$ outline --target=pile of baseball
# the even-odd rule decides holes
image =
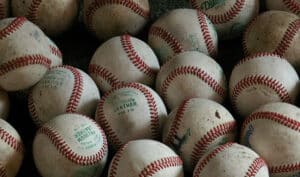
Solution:
[[[42,177],[181,177],[283,177],[300,177],[300,109],[295,105],[300,91],[299,75],[300,67],[300,0],[189,0],[190,7],[170,10],[155,19],[151,18],[152,10],[150,0],[0,0],[0,93],[0,177],[33,176],[20,171],[21,166],[33,159],[36,170]],[[63,51],[49,38],[65,35],[80,18],[88,32],[102,43],[90,59],[87,71],[65,64],[63,60]],[[25,93],[28,104],[27,109],[37,129],[29,147],[24,146],[23,132],[18,133],[9,120],[13,119],[10,114],[10,95],[13,91]],[[228,77],[216,58],[221,58],[218,48],[221,44],[232,40],[238,41],[243,50],[244,57],[239,59]],[[144,32],[147,40],[135,37]],[[228,53],[240,52],[233,50]]]

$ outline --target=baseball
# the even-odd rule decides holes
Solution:
[[[149,20],[150,14],[150,9],[148,0],[84,0],[84,13],[83,11],[84,18],[84,22],[88,30],[92,32],[98,39],[102,40],[106,40],[112,37],[120,35],[127,33],[131,35],[136,35],[142,30]]]
[[[105,165],[108,153],[108,147],[105,135],[102,129],[92,120],[82,115],[76,114],[63,114],[56,117],[45,124],[38,130],[33,142],[33,155],[35,164],[42,177],[63,177],[70,176],[79,177],[100,176]]]
[[[104,130],[111,145],[116,149],[131,140],[140,139],[161,139],[161,134],[162,126],[167,116],[167,112],[163,102],[157,93],[147,86],[137,83],[123,83],[106,93],[99,102],[96,113],[96,120]]]
[[[41,80],[38,84],[33,87],[29,95],[28,99],[28,103],[29,111],[33,120],[37,126],[40,126],[54,117],[64,113],[78,113],[93,117],[96,110],[97,104],[100,99],[100,94],[98,89],[96,85],[92,79],[85,73],[79,69],[69,66],[65,65],[63,66],[55,67],[50,69]]]
[[[21,166],[23,159],[24,152],[23,147],[22,141],[17,131],[8,123],[2,119],[0,119],[0,155],[1,153],[0,160],[0,176],[3,177],[15,177],[17,174]]]
[[[89,69],[89,73],[99,87],[101,91],[105,92],[109,90],[121,82],[125,81],[128,82],[137,82],[152,86],[154,84],[157,72],[159,71],[160,66],[157,58],[152,49],[143,41],[133,37],[129,35],[124,35],[112,38],[101,45],[97,50],[93,56],[90,62]]]
[[[150,176],[161,177],[183,177],[184,175],[182,164],[182,161],[178,155],[165,145],[159,142],[152,140],[137,140],[129,142],[121,148],[119,150],[115,155],[110,163],[108,175],[110,177],[124,177],[124,175],[129,176],[133,176],[146,177]]]
[[[215,26],[219,38],[224,40],[227,39],[232,39],[237,37],[241,35],[248,24],[254,17],[258,15],[259,11],[259,0],[189,0],[193,8],[203,11]]]
[[[241,131],[241,143],[249,147],[261,155],[262,158],[266,160],[269,168],[270,176],[275,177],[295,177],[300,175],[299,163],[300,155],[299,147],[300,135],[300,109],[293,105],[285,103],[271,103],[263,106],[259,108],[253,112],[247,117],[242,126]]]
[[[243,41],[244,51],[246,55],[248,55],[260,52],[271,52],[281,56],[287,59],[292,65],[298,69],[300,68],[300,19],[297,15],[290,13],[282,11],[268,11],[261,14],[253,21],[249,25],[244,34]]]
[[[213,25],[207,17],[201,11],[192,9],[177,9],[169,12],[160,17],[157,21],[153,23],[150,29],[148,39],[148,43],[154,50],[160,60],[161,63],[165,63],[165,62],[176,54],[181,53],[184,51],[198,51],[206,54],[213,57],[217,56],[218,46],[218,39],[217,34]]]
[[[7,92],[6,92],[2,90],[0,90],[0,119],[7,119],[9,115],[10,104],[10,100],[8,95]]]
[[[238,63],[234,68],[231,74],[230,79],[229,87],[230,97],[232,105],[235,110],[240,116],[245,117],[260,106],[272,102],[283,102],[294,103],[299,92],[299,78],[296,71],[286,59],[282,58],[277,55],[269,53],[258,53],[251,56],[245,58]]]
[[[224,72],[219,64],[215,60],[208,56],[204,54],[200,53],[196,51],[191,51],[189,52],[184,52],[177,55],[164,64],[158,74],[156,80],[156,89],[163,99],[168,107],[168,108],[172,109],[179,105],[183,100],[190,98],[198,97],[210,99],[221,103],[225,99],[227,91],[227,83]]]
[[[0,19],[3,19],[8,17],[10,12],[9,4],[9,0],[0,0]]]
[[[12,12],[14,16],[24,16],[34,23],[38,25],[47,35],[53,36],[58,35],[67,30],[71,27],[77,18],[78,11],[79,5],[79,1],[77,0],[37,0],[12,0]]]
[[[185,170],[192,172],[199,159],[211,148],[218,145],[235,140],[237,125],[235,120],[227,109],[221,105],[213,101],[204,99],[195,98],[186,100],[169,114],[168,118],[164,127],[163,134],[163,142],[169,146],[177,152],[183,160],[184,164]]]
[[[295,14],[299,16],[300,16],[300,0],[265,0],[266,2],[266,8],[269,10],[278,10],[290,12]]]
[[[193,173],[193,177],[207,177],[209,176],[220,177],[269,177],[268,167],[266,163],[257,153],[250,149],[242,145],[235,143],[228,143],[217,147],[211,150],[202,157],[197,164]]]

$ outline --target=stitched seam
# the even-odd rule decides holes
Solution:
[[[155,161],[146,166],[140,173],[138,176],[139,177],[148,177],[153,176],[158,172],[161,170],[172,167],[181,166],[183,163],[179,156],[175,156],[173,157],[166,157]]]
[[[37,18],[38,9],[40,5],[42,2],[42,0],[32,0],[32,1],[28,9],[27,16],[30,21],[35,22],[36,22]]]
[[[264,75],[251,75],[244,78],[237,83],[233,89],[232,94],[232,105],[234,109],[238,112],[237,105],[237,99],[242,92],[246,89],[254,85],[262,85],[267,87],[273,90],[280,98],[282,102],[286,102],[291,103],[292,101],[287,90],[286,89],[280,82],[275,79],[271,78],[270,76]]]
[[[209,146],[213,141],[222,136],[229,134],[229,133],[234,131],[237,129],[237,125],[235,121],[230,121],[232,122],[229,122],[218,125],[207,132],[195,145],[193,149],[191,157],[191,161],[193,166],[196,165],[201,156],[207,151]]]
[[[249,33],[250,33],[250,28],[251,30],[254,25],[259,16],[256,17],[250,21],[250,22],[246,28],[244,34],[243,33],[242,45],[244,53],[246,56],[251,54],[250,53],[250,52],[248,48],[247,47],[247,43],[246,38]]]
[[[23,24],[27,21],[25,17],[18,17],[14,19],[10,24],[0,31],[0,40],[4,40],[2,39],[6,38],[22,27]]]
[[[115,85],[119,84],[119,81],[117,77],[107,69],[101,66],[99,66],[95,64],[90,64],[89,67],[89,73],[100,77],[100,78],[104,80],[112,87],[117,86]]]
[[[5,11],[6,11],[4,6],[5,5],[0,2],[0,19],[6,18],[5,17]]]
[[[60,58],[64,57],[63,56],[61,51],[60,50],[60,49],[55,46],[49,45],[50,51],[50,53]]]
[[[122,35],[121,37],[121,41],[123,48],[127,55],[127,56],[134,66],[140,71],[147,75],[148,77],[153,78],[155,77],[155,71],[148,66],[138,54],[133,45],[131,41],[131,39],[130,35]]]
[[[284,0],[282,1],[287,8],[294,13],[299,15],[300,13],[300,4],[298,3],[294,0]]]
[[[201,29],[205,44],[206,44],[206,47],[210,56],[216,56],[217,52],[217,50],[215,46],[214,45],[212,37],[208,28],[207,20],[205,14],[198,10],[197,11],[197,17],[200,25],[200,29]]]
[[[172,71],[164,81],[161,87],[162,92],[162,96],[166,101],[167,99],[167,90],[171,84],[176,78],[177,77],[181,75],[193,75],[197,77],[205,83],[210,87],[219,95],[222,97],[224,97],[226,93],[225,89],[213,78],[206,72],[203,70],[194,66],[181,66]]]
[[[263,57],[274,57],[281,59],[284,59],[282,58],[278,55],[274,53],[262,52],[258,53],[257,53],[250,56],[246,57],[238,62],[235,66],[236,67],[237,67],[249,61]],[[262,58],[262,59],[263,60],[265,58]]]
[[[0,140],[1,140],[13,149],[18,152],[21,153],[23,152],[23,144],[14,137],[8,132],[4,130],[4,129],[0,127]]]
[[[222,152],[228,148],[232,147],[235,144],[231,142],[220,146],[214,150],[209,154],[202,159],[204,160],[200,160],[202,161],[198,163],[196,169],[194,171],[194,175],[192,176],[200,176],[200,175],[204,169],[208,164],[210,160],[217,156],[217,154],[221,153]]]
[[[115,177],[117,174],[118,167],[119,163],[124,151],[128,144],[128,143],[124,145],[117,151],[117,152],[113,158],[111,162],[111,166],[109,168],[109,177]]]
[[[287,164],[279,166],[272,166],[268,167],[270,168],[270,173],[274,174],[275,173],[282,173],[286,172],[287,173],[295,171],[295,172],[300,170],[300,162],[296,162],[298,163],[291,164]]]
[[[41,120],[38,117],[36,108],[34,102],[33,98],[33,94],[32,91],[31,91],[28,96],[28,104],[29,112],[31,116],[32,120],[33,118],[34,123],[36,123],[39,128],[42,124],[43,124]]]
[[[281,56],[284,56],[286,52],[290,46],[296,34],[299,32],[300,28],[300,19],[298,19],[291,23],[290,23],[282,39],[278,45],[274,52],[275,53]]]
[[[266,165],[265,161],[261,158],[259,158],[259,157],[255,159],[249,167],[246,173],[245,177],[255,177],[259,171],[262,167],[266,166]]]
[[[96,124],[93,120],[89,119],[90,120],[98,127],[101,132],[101,134],[103,141],[103,145],[99,151],[95,154],[88,156],[86,156],[80,155],[73,151],[71,148],[60,135],[54,128],[50,127],[42,127],[42,128],[38,130],[38,134],[43,134],[48,137],[53,144],[62,155],[75,164],[82,165],[94,165],[103,159],[105,155],[106,155],[108,150],[107,145],[107,140],[102,129]]]
[[[51,64],[51,60],[39,54],[35,54],[37,55],[24,55],[26,56],[16,58],[9,61],[0,65],[0,76],[2,76],[9,72],[14,70],[25,66],[32,65],[36,64],[41,65],[49,69]]]
[[[1,165],[1,162],[0,165],[0,177],[8,177],[7,174],[5,167]]]
[[[180,53],[184,51],[183,47],[177,39],[171,33],[164,29],[160,27],[153,26],[150,28],[149,35],[155,36],[159,38],[160,38],[167,43],[175,54],[176,54]]]

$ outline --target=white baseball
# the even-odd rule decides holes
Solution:
[[[269,177],[268,167],[266,163],[257,153],[250,149],[242,145],[235,143],[230,142],[212,149],[201,158],[197,164],[193,173],[193,177],[209,177],[207,176],[214,177]]]
[[[258,15],[259,11],[259,0],[189,0],[193,8],[201,10],[204,12],[214,25],[220,39],[232,39],[237,37],[241,35],[248,24],[254,17]]]
[[[234,141],[236,134],[237,125],[236,122],[228,110],[221,105],[213,101],[205,99],[193,98],[185,101],[170,113],[169,115],[163,131],[163,142],[174,149],[180,156],[183,159],[185,170],[192,172],[199,159],[211,148],[217,145],[223,144],[227,142]]]
[[[2,90],[0,90],[0,119],[7,119],[9,115],[10,104],[10,100],[7,92],[6,92]]]
[[[167,112],[163,102],[157,93],[150,88],[142,84],[136,83],[125,83],[119,85],[105,94],[99,102],[96,113],[96,120],[104,130],[111,145],[116,149],[131,140],[148,138],[149,139],[160,139],[163,125],[167,116]]]
[[[23,1],[17,0],[12,0],[12,12],[14,16],[24,16],[34,23],[38,25],[47,34],[53,36],[58,35],[69,29],[75,21],[77,17],[79,6],[79,0],[21,0]]]
[[[38,131],[33,142],[33,155],[35,164],[42,177],[64,177],[68,176],[77,177],[84,177],[100,176],[107,160],[108,151],[108,147],[105,135],[102,129],[92,120],[82,115],[76,114],[63,114],[56,117],[42,126]]]
[[[251,148],[259,154],[265,160],[269,168],[270,176],[275,177],[296,177],[300,175],[299,161],[300,157],[300,150],[299,146],[300,136],[300,109],[293,105],[285,103],[271,103],[262,106],[250,114],[243,123],[241,130],[241,143]]]
[[[136,38],[132,37],[128,35],[124,35],[112,38],[104,43],[97,49],[90,62],[89,69],[89,73],[95,81],[101,90],[105,92],[109,90],[119,83],[124,81],[129,82],[137,82],[152,86],[154,84],[156,75],[159,70],[160,66],[157,58],[151,48],[144,42]]]
[[[92,117],[96,110],[97,104],[100,99],[100,94],[98,89],[96,85],[92,79],[85,73],[81,70],[70,66],[65,65],[63,66],[55,67],[50,69],[41,80],[38,84],[33,87],[29,95],[28,102],[29,111],[33,120],[36,124],[36,125],[40,126],[54,117],[64,113],[80,113]]]
[[[23,159],[24,153],[22,141],[17,131],[8,123],[2,119],[0,119],[0,171],[0,176],[3,177],[15,177],[17,174],[21,166]]]
[[[294,103],[299,92],[299,78],[294,68],[288,63],[286,59],[282,58],[277,55],[269,53],[258,53],[251,56],[245,58],[238,63],[234,68],[231,74],[229,86],[230,97],[233,107],[238,114],[243,117],[247,116],[253,111],[260,106],[267,103],[274,102],[285,102]]]
[[[215,60],[208,56],[202,53],[195,51],[189,52],[184,52],[177,55],[164,64],[158,74],[156,80],[156,88],[157,92],[161,95],[166,104],[167,104],[168,108],[172,109],[182,103],[185,99],[190,98],[198,97],[210,99],[221,103],[225,99],[227,92],[227,84],[225,75],[221,67]]]
[[[295,14],[299,16],[300,16],[300,0],[265,0],[266,2],[266,8],[269,10],[278,10],[290,12]]]
[[[244,34],[243,41],[244,51],[246,55],[248,55],[260,52],[271,52],[279,55],[287,59],[296,69],[300,69],[300,18],[296,15],[288,12],[271,10],[261,14],[252,21],[246,30]]]
[[[110,177],[124,177],[124,175],[134,177],[132,176],[146,177],[150,176],[159,177],[183,177],[184,175],[182,164],[182,161],[178,155],[165,145],[157,141],[151,140],[137,140],[129,142],[121,148],[119,150],[115,155],[110,163],[108,175]]]
[[[10,18],[4,19],[0,21],[0,53],[1,57],[0,68],[0,87],[7,91],[17,91],[27,89],[37,83],[51,66],[57,65],[62,62],[61,58],[54,54],[60,53],[59,49],[55,45],[54,43],[50,44],[48,40],[38,27],[23,17],[19,17],[17,18]],[[55,53],[52,51],[56,51]]]
[[[112,37],[120,35],[127,33],[132,35],[136,35],[142,30],[149,20],[150,14],[150,9],[148,0],[84,0],[84,21],[86,26],[95,36],[101,40],[106,40]]]
[[[198,51],[206,54],[213,57],[217,56],[218,46],[218,39],[217,34],[213,25],[207,17],[201,11],[192,9],[175,9],[161,16],[151,27],[149,32],[148,41],[149,44],[154,50],[161,62],[161,63],[165,63],[169,59],[175,55],[184,51]]]
[[[9,5],[10,1],[8,0],[0,0],[0,19],[3,19],[8,17],[10,12],[10,3]]]

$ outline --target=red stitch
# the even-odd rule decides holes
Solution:
[[[286,52],[290,46],[296,34],[299,32],[300,28],[300,19],[298,19],[291,23],[290,23],[282,39],[278,45],[274,52],[275,53],[281,56],[284,56]]]
[[[278,166],[271,166],[269,167],[270,171],[271,174],[278,173],[284,173],[299,172],[300,170],[300,162],[298,162],[294,164],[289,164]]]
[[[167,90],[171,84],[173,80],[177,77],[181,75],[186,75],[188,74],[197,76],[198,78],[204,82],[209,86],[218,94],[222,97],[225,97],[226,93],[225,89],[213,78],[206,72],[199,68],[194,66],[181,66],[183,67],[179,67],[172,71],[164,81],[161,87],[162,92],[162,96],[166,101],[167,99]]]
[[[212,128],[212,129],[207,132],[195,145],[192,152],[191,158],[191,162],[193,166],[197,164],[198,161],[208,149],[209,145],[215,140],[220,137],[226,135],[231,132],[233,132],[237,129],[237,125],[235,121],[231,121],[231,122],[224,123]]]
[[[8,145],[13,149],[18,152],[21,153],[23,152],[23,144],[14,137],[8,132],[2,128],[0,126],[0,140],[1,140]]]
[[[89,73],[101,77],[101,79],[103,79],[112,87],[113,87],[119,84],[120,82],[116,76],[107,69],[101,66],[99,66],[95,64],[90,64],[89,67]]]
[[[200,28],[202,32],[207,49],[210,56],[215,57],[217,54],[217,49],[214,45],[213,40],[208,28],[207,20],[206,15],[199,10],[197,10],[197,15],[200,26]]]
[[[28,9],[28,13],[27,16],[30,21],[35,22],[36,22],[37,18],[38,9],[40,5],[42,2],[42,0],[32,0],[32,1]]]
[[[94,0],[94,2],[90,4],[90,5],[87,9],[85,19],[86,17],[86,24],[89,30],[90,30],[95,33],[95,29],[94,29],[92,24],[92,20],[96,11],[101,7],[113,4],[121,5],[130,9],[137,14],[142,17],[146,19],[148,19],[150,15],[150,13],[148,10],[144,9],[137,3],[132,0]]]
[[[166,143],[164,144],[171,145],[173,141],[174,143],[174,139],[176,135],[178,130],[179,130],[180,125],[182,122],[184,118],[184,113],[188,106],[190,102],[190,99],[187,99],[178,107],[177,112],[172,123],[170,127],[170,129],[168,133],[164,142]]]
[[[223,145],[222,145],[215,149],[210,153],[203,158],[199,164],[197,164],[197,168],[194,171],[194,175],[192,176],[196,177],[200,176],[200,175],[205,167],[207,164],[208,166],[209,161],[215,157],[216,157],[216,155],[222,152],[228,148],[232,147],[235,144],[231,142],[228,143]]]
[[[242,45],[244,53],[246,56],[251,54],[250,53],[250,52],[247,47],[247,43],[246,38],[249,33],[250,33],[250,29],[252,29],[259,16],[256,17],[250,21],[250,22],[246,28],[244,33],[242,41]]]
[[[132,46],[131,37],[130,35],[123,35],[119,38],[121,38],[121,42],[124,49],[127,55],[130,60],[134,65],[136,67],[142,72],[151,78],[154,78],[156,74],[156,72],[148,66],[138,54],[135,49],[133,45]]]
[[[58,48],[55,46],[49,45],[50,50],[50,54],[51,53],[56,56],[60,58],[64,57],[63,56],[62,53],[59,48]]]
[[[30,65],[34,65],[36,64],[41,65],[49,69],[51,64],[51,60],[39,54],[35,55],[26,55],[22,57],[16,58],[0,65],[0,76],[2,76],[9,72],[14,70],[18,68]]]
[[[80,155],[73,151],[65,141],[59,134],[56,130],[51,127],[43,127],[38,130],[38,134],[43,134],[47,136],[60,153],[73,163],[79,165],[85,165],[83,166],[90,165],[94,165],[103,159],[107,153],[108,149],[107,144],[107,140],[102,129],[93,121],[92,121],[97,127],[101,131],[101,135],[103,140],[103,145],[101,148],[97,153],[90,156],[86,156]]]
[[[98,105],[98,110],[96,113],[96,119],[101,126],[104,130],[111,141],[117,148],[121,146],[123,144],[109,124],[106,117],[105,116],[104,109],[103,111],[104,104],[108,96],[117,90],[124,88],[133,88],[138,90],[143,93],[147,101],[149,108],[150,111],[151,131],[154,138],[159,138],[160,134],[158,130],[159,130],[159,117],[157,107],[155,100],[155,99],[150,91],[145,87],[141,84],[137,83],[121,83],[109,91],[105,93],[105,94],[100,101]]]
[[[65,65],[63,66],[58,67],[60,68],[64,68],[70,71],[71,71],[74,76],[74,84],[71,96],[68,103],[66,110],[67,113],[75,113],[78,105],[81,98],[82,93],[83,89],[83,78],[81,74],[78,69],[71,66]]]
[[[149,35],[150,35],[158,37],[162,39],[170,46],[172,50],[175,54],[182,53],[184,51],[183,47],[180,43],[171,33],[164,29],[160,27],[153,26],[150,28]]]
[[[276,92],[276,93],[280,98],[282,102],[286,102],[291,103],[292,101],[287,90],[286,89],[280,82],[275,79],[271,78],[270,76],[264,75],[252,75],[248,76],[239,81],[234,87],[232,93],[232,105],[234,109],[238,112],[237,105],[236,107],[237,102],[237,98],[243,91],[244,90],[254,85],[262,85],[267,87],[271,89]]]
[[[5,11],[6,11],[4,6],[5,5],[0,2],[0,19],[6,18],[5,17]]]
[[[298,15],[300,14],[300,4],[294,0],[282,0],[282,1],[287,8],[292,12]]]
[[[235,66],[236,67],[237,67],[245,63],[246,62],[256,59],[263,57],[275,57],[280,59],[284,59],[282,58],[278,55],[273,53],[266,52],[262,52],[260,53],[256,53],[250,56],[246,57],[238,62]]]
[[[37,114],[36,109],[33,98],[32,91],[31,91],[28,96],[28,104],[29,112],[31,116],[31,117],[36,125],[39,127],[43,124],[41,120],[39,119]]]
[[[7,37],[16,31],[21,28],[21,26],[28,20],[24,17],[18,17],[14,19],[10,24],[0,31],[0,40],[1,40]]]
[[[0,165],[0,177],[8,177],[7,174],[5,167],[1,165],[1,162]]]
[[[119,163],[124,151],[128,144],[127,142],[126,144],[121,147],[117,152],[113,158],[111,162],[111,166],[109,168],[109,177],[115,177],[117,175],[117,171]]]
[[[260,159],[259,157],[255,159],[249,167],[247,172],[245,176],[246,177],[255,177],[261,168],[265,166],[266,168],[266,164],[265,162],[261,157]]]
[[[175,156],[173,157],[166,157],[155,161],[146,166],[140,173],[138,176],[139,177],[148,177],[156,175],[154,174],[156,173],[163,169],[165,169],[171,167],[182,166],[183,163],[179,156]]]

